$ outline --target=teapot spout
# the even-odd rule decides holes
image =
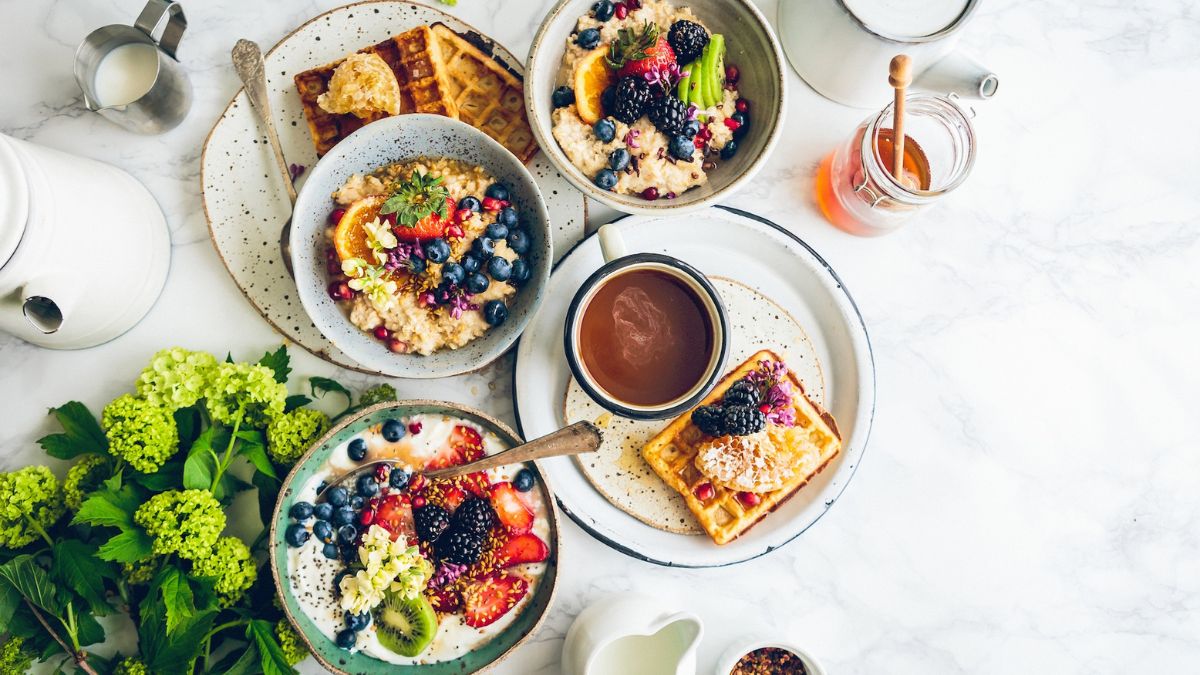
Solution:
[[[26,284],[21,293],[23,315],[28,323],[39,332],[46,335],[53,334],[59,331],[67,320],[71,304],[75,294],[70,290],[72,286],[57,277],[53,279],[39,279]]]
[[[987,100],[996,94],[999,84],[998,76],[974,59],[958,51],[954,51],[933,64],[916,77],[913,83],[913,87],[944,94],[955,94],[962,98]]]

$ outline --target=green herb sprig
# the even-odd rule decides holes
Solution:
[[[380,210],[381,215],[396,214],[397,224],[406,227],[413,227],[421,220],[435,213],[441,218],[446,218],[448,192],[441,177],[431,177],[426,174],[414,172],[409,180],[399,183],[393,195],[387,199]]]

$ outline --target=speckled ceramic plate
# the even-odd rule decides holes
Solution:
[[[334,450],[362,431],[389,418],[421,414],[446,415],[471,421],[492,432],[509,448],[523,441],[506,425],[482,412],[453,403],[434,401],[401,401],[384,403],[368,408],[337,424],[298,461],[283,482],[278,502],[270,524],[271,569],[286,614],[322,665],[330,671],[344,675],[396,674],[401,675],[459,675],[488,669],[505,658],[539,627],[552,601],[556,584],[561,545],[554,508],[547,508],[550,553],[545,572],[533,593],[531,600],[513,623],[484,645],[456,659],[429,664],[404,666],[385,662],[360,652],[353,654],[339,648],[317,628],[316,624],[302,612],[287,580],[288,548],[283,538],[289,520],[287,513],[293,502],[293,486],[303,485],[330,457]],[[553,504],[553,492],[541,474],[536,483],[547,505]]]
[[[374,374],[378,371],[351,358],[326,339],[305,314],[279,252],[279,230],[292,213],[263,131],[244,93],[239,90],[210,133],[201,158],[202,201],[215,248],[239,288],[261,315],[280,332],[317,356],[344,367]],[[414,27],[440,21],[458,32],[479,34],[471,26],[435,8],[415,3],[386,0],[362,2],[334,9],[310,20],[283,39],[265,55],[268,94],[287,161],[310,168],[316,163],[316,155],[292,78],[295,73],[341,58],[348,53]],[[526,165],[538,184],[551,219],[555,251],[566,251],[583,237],[586,212],[584,197],[552,167],[544,153],[539,153]],[[515,72],[522,72],[521,62],[497,43],[493,54]]]
[[[542,471],[553,481],[560,507],[587,532],[616,549],[647,562],[682,567],[713,567],[739,563],[768,553],[795,539],[827,511],[849,483],[863,455],[871,427],[875,401],[874,366],[866,328],[847,290],[830,266],[805,243],[780,226],[745,212],[721,206],[680,217],[627,217],[616,224],[630,253],[653,252],[675,256],[713,277],[727,276],[771,300],[756,309],[765,315],[778,310],[792,317],[806,340],[790,329],[772,337],[778,341],[769,347],[783,351],[805,384],[823,394],[823,404],[834,416],[843,435],[843,450],[824,470],[775,511],[735,541],[720,547],[704,536],[648,524],[649,516],[636,518],[595,487],[572,457],[554,458],[542,462]],[[520,341],[514,373],[515,412],[522,432],[536,437],[562,427],[570,374],[563,351],[564,315],[576,289],[604,261],[597,238],[586,239],[558,263],[542,306]],[[635,485],[633,497],[620,500],[626,507],[637,502]],[[618,436],[629,431],[622,422],[616,426]],[[624,458],[624,452],[612,452],[609,457]],[[616,491],[609,480],[605,492]],[[612,471],[632,469],[613,465]]]

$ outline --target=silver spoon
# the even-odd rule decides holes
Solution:
[[[464,464],[422,473],[426,480],[443,480],[506,465],[557,456],[581,454],[599,450],[602,438],[599,430],[589,422],[578,422],[550,434],[504,451]],[[316,501],[320,500],[327,491],[335,486],[355,480],[361,475],[372,472],[377,465],[396,465],[395,460],[375,460],[361,465],[332,481],[318,493]]]
[[[243,84],[252,107],[258,115],[266,130],[268,140],[270,144],[292,206],[297,201],[297,193],[293,184],[289,167],[285,160],[273,119],[267,93],[263,56],[258,45],[252,41],[241,39],[236,43],[231,52],[233,64],[238,75]],[[294,276],[290,253],[290,241],[291,215],[280,231],[280,250],[285,267],[289,275]]]

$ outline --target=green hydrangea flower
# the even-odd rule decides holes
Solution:
[[[191,351],[177,347],[162,350],[156,353],[137,380],[137,391],[140,396],[168,410],[173,410],[193,405],[203,397],[217,366],[217,359],[209,353]]]
[[[289,665],[294,666],[298,664],[309,656],[308,650],[298,634],[287,619],[283,618],[278,621],[275,627],[275,634],[280,644],[285,659]]]
[[[215,579],[215,588],[222,607],[229,607],[236,603],[253,584],[257,578],[257,569],[250,550],[243,541],[235,537],[220,537],[208,556],[193,559],[191,574],[198,577]]]
[[[150,675],[150,671],[143,661],[135,657],[128,657],[121,661],[113,671],[114,675]]]
[[[273,419],[269,424],[266,431],[267,445],[268,452],[274,461],[283,464],[292,464],[305,452],[311,443],[329,428],[330,420],[324,413],[313,409],[299,408]]]
[[[287,396],[286,386],[276,381],[272,370],[264,366],[246,363],[220,363],[205,394],[210,415],[216,421],[230,426],[235,423],[239,409],[243,411],[243,425],[254,428],[260,428],[283,413]]]
[[[133,586],[148,585],[154,577],[158,569],[158,557],[152,557],[144,560],[131,563],[124,563],[122,566],[122,577],[128,586]]]
[[[178,449],[178,434],[175,420],[170,410],[160,407],[149,401],[126,394],[114,400],[103,410],[101,424],[109,443],[109,452],[115,457],[122,459],[136,470],[143,473],[155,473]]]
[[[62,484],[64,499],[69,510],[78,511],[87,494],[97,489],[108,476],[107,472],[104,470],[108,463],[108,458],[101,455],[88,454],[82,457],[69,469]]]
[[[179,491],[168,491],[153,496],[139,507],[134,515],[135,522],[146,530],[153,539],[153,552],[158,555],[167,555],[175,553],[186,559],[193,560],[209,556],[226,524],[226,518],[217,499],[208,490],[188,489]]]
[[[395,389],[392,385],[384,383],[367,389],[362,392],[359,398],[359,406],[364,408],[381,402],[397,400],[397,393]]]
[[[0,675],[22,675],[28,672],[37,654],[26,647],[24,638],[15,636],[9,638],[0,648]]]
[[[25,546],[41,536],[64,514],[66,508],[58,481],[48,467],[42,466],[30,466],[12,472],[0,473],[0,546],[15,549]]]

